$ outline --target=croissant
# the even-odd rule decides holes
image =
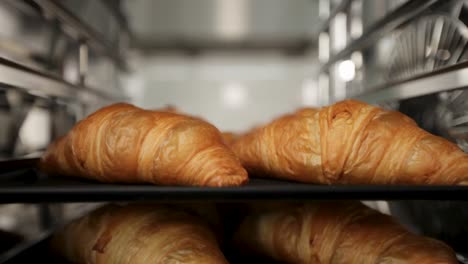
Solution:
[[[235,133],[231,132],[222,132],[222,136],[224,141],[226,145],[231,146],[239,137],[239,135]]]
[[[231,132],[223,132],[221,133],[224,143],[229,146],[237,139],[238,135],[238,134]],[[176,107],[172,105],[166,105],[165,107],[157,109],[154,110],[159,111],[161,111],[173,113],[177,113],[181,114],[183,112]],[[191,115],[190,116],[200,119],[205,120],[197,116]]]
[[[324,202],[320,203],[290,204],[286,206],[254,207],[256,211],[246,217],[235,234],[234,240],[236,245],[243,254],[256,254],[265,255],[282,262],[291,263],[303,263],[338,264],[342,263],[371,264],[388,264],[392,263],[407,264],[443,264],[458,263],[454,252],[442,242],[429,238],[413,234],[407,231],[390,216],[385,215],[366,207],[358,202]]]
[[[199,218],[179,210],[162,206],[142,205],[129,205],[125,206],[107,205],[69,224],[53,236],[51,240],[51,248],[58,253],[73,263],[127,264],[166,263],[205,263],[209,264],[228,263],[220,250],[214,235],[208,226]]]
[[[262,127],[258,128],[237,139],[232,148],[248,171],[255,174],[310,183],[329,184],[428,184],[447,185],[468,183],[468,156],[454,144],[442,138],[433,135],[418,127],[414,121],[400,112],[386,110],[353,100],[346,100],[321,109],[302,109],[295,113],[283,116]]]
[[[236,186],[245,183],[248,179],[247,173],[236,156],[223,142],[221,134],[215,127],[202,120],[180,114],[154,111],[147,111],[128,104],[118,103],[101,109],[78,123],[66,136],[59,139],[48,148],[40,163],[40,168],[47,173],[84,177],[106,182],[120,182],[135,183],[144,182],[157,184],[207,186]]]

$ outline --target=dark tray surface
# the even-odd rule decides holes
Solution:
[[[316,185],[277,180],[257,178],[251,178],[247,185],[238,187],[226,187],[222,188],[140,185],[109,184],[72,178],[39,176],[33,169],[0,174],[0,202],[5,203],[17,202],[26,203],[59,202],[83,202],[116,201],[148,200],[169,202],[170,201],[177,202],[191,200],[239,201],[246,200],[320,200],[339,199],[372,200],[468,200],[468,186],[399,186],[365,185]]]

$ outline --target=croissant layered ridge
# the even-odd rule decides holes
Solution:
[[[418,127],[414,121],[400,112],[386,110],[354,100],[347,100],[319,109],[305,108],[291,114],[285,115],[240,137],[233,145],[233,149],[249,172],[267,177],[273,177],[319,184],[426,184],[443,185],[468,184],[468,156],[454,144],[440,137],[431,134]]]
[[[140,183],[150,183],[168,185],[225,186],[236,186],[245,183],[248,179],[246,172],[233,152],[224,144],[220,132],[213,126],[205,121],[180,114],[161,111],[147,111],[129,104],[119,103],[101,109],[78,123],[69,133],[52,144],[46,152],[41,161],[41,168],[48,173],[90,178],[105,182]]]
[[[108,205],[98,209],[83,217],[74,221],[63,228],[52,237],[51,242],[52,249],[73,263],[104,264],[188,263],[227,264],[228,263],[220,249],[214,233],[201,218],[178,209],[160,205],[131,205],[126,206]]]
[[[258,205],[253,207],[252,212],[244,220],[237,231],[234,240],[236,245],[244,255],[262,255],[287,263],[304,264],[309,263],[332,264],[348,263],[371,264],[388,264],[392,263],[407,264],[458,264],[454,251],[443,243],[433,239],[411,233],[405,229],[390,216],[379,213],[357,202],[318,202],[316,203],[286,204],[270,208],[264,208]]]

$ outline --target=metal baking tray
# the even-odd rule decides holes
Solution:
[[[193,187],[122,184],[111,184],[65,177],[51,177],[38,173],[33,169],[17,169],[4,173],[0,173],[0,203],[35,203],[58,202],[89,202],[112,201],[153,201],[172,202],[195,201],[237,201],[260,200],[328,200],[338,199],[361,200],[468,200],[468,186],[394,186],[372,185],[316,185],[269,179],[251,178],[246,186],[217,188],[209,187]]]

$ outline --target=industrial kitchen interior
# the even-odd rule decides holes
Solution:
[[[38,259],[51,263],[437,263],[468,263],[468,209],[468,102],[468,0],[2,0],[0,6],[0,264],[29,263]]]

